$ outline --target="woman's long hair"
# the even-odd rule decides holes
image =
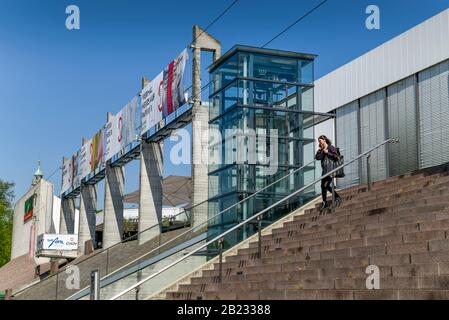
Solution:
[[[318,139],[318,140],[322,139],[320,140],[325,140],[326,142],[329,146],[332,145],[332,141],[326,136],[325,135],[321,135]]]

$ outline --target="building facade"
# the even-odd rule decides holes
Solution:
[[[372,154],[371,163],[371,175],[374,180],[380,180],[416,170],[449,162],[449,153],[444,151],[449,148],[449,9],[448,9],[319,79],[315,83],[315,97],[316,109],[323,112],[333,112],[336,116],[332,123],[328,123],[328,127],[333,129],[335,142],[344,152],[346,159],[351,159],[375,145],[389,138],[398,138],[400,143],[381,148]],[[346,177],[337,181],[342,188],[366,182],[366,161],[360,161],[349,166],[346,170]]]

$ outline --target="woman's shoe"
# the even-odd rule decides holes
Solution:
[[[329,206],[327,202],[328,201],[323,201],[321,206],[320,210],[323,210],[329,208]]]
[[[337,197],[335,200],[335,204],[336,206],[340,205],[341,201],[342,203],[342,198],[341,197]]]

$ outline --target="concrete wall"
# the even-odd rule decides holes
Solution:
[[[53,196],[53,213],[52,217],[54,228],[54,233],[59,233],[60,219],[61,200],[59,197],[55,196]]]
[[[36,240],[38,235],[53,230],[54,226],[53,213],[53,185],[45,180],[41,180],[36,185],[31,187],[17,202],[14,209],[13,229],[12,246],[11,259],[27,254],[34,256],[37,242]],[[35,216],[24,224],[24,217],[25,203],[34,193],[36,195],[33,212]],[[48,262],[48,259],[35,259],[38,264]],[[32,230],[34,227],[34,233]]]

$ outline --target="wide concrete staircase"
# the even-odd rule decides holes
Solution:
[[[368,191],[366,186],[357,186],[341,192],[344,202],[335,210],[321,210],[317,206],[293,217],[262,236],[262,259],[257,258],[258,246],[254,238],[244,247],[224,255],[222,279],[220,283],[217,258],[149,299],[183,299],[187,300],[208,299],[449,299],[449,185],[448,164],[374,183],[372,190]],[[368,290],[366,284],[368,276],[367,267],[371,265],[378,266],[380,271],[380,290]]]

